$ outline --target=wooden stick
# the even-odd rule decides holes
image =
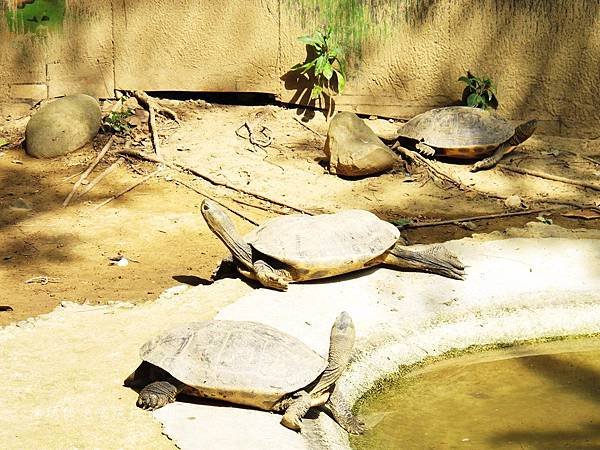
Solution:
[[[124,149],[117,152],[120,154],[131,156],[149,161],[166,165],[168,167],[189,172],[209,182],[214,185],[223,186],[229,189],[246,194],[277,205],[282,206],[307,215],[315,215],[312,212],[275,200],[254,192],[242,188],[236,187],[228,183],[219,181],[193,168],[177,163],[172,163],[129,149]]]
[[[321,138],[324,138],[325,136],[313,129],[296,117],[293,117],[298,123],[316,135]]]
[[[133,96],[141,103],[148,108],[151,107],[157,112],[163,115],[172,119],[176,122],[179,123],[178,117],[176,113],[170,109],[161,105],[158,100],[151,97],[143,91],[133,91]]]
[[[93,210],[94,211],[98,210],[98,209],[119,197],[132,190],[146,181],[156,175],[164,169],[160,168],[155,171],[145,176],[129,187],[121,191],[97,205]]]
[[[124,160],[124,158],[120,157],[112,165],[107,168],[101,173],[93,180],[87,185],[85,189],[77,195],[77,199],[81,197],[90,191],[104,178],[116,169]]]
[[[447,182],[463,190],[473,190],[465,186],[460,179],[456,180],[441,170],[434,161],[431,161],[425,158],[416,152],[406,149],[397,143],[392,146],[392,150],[398,151],[399,153],[427,169],[433,176],[439,180]]]
[[[245,220],[256,226],[260,225],[248,217],[233,209],[224,204],[212,196],[205,193],[205,192],[201,191],[194,187],[179,179],[174,179],[175,182],[182,185],[187,188],[217,203],[231,212]]]
[[[149,118],[149,126],[151,134],[151,138],[154,149],[156,154],[158,158],[161,158],[160,143],[156,124],[155,117],[154,107],[150,104],[148,104]]]
[[[595,190],[600,192],[600,185],[585,182],[571,179],[554,175],[543,172],[520,168],[511,166],[507,166],[503,164],[498,164],[497,167],[509,171],[527,175],[534,176],[550,180],[564,183],[578,186]]]
[[[434,222],[426,222],[404,225],[403,228],[414,228],[435,226],[439,225],[458,224],[462,222],[490,219],[491,218],[507,217],[525,215],[533,214],[561,209],[565,209],[565,206],[556,206],[554,207],[523,211],[510,212],[493,214],[478,216],[467,217],[463,218],[446,220]]]
[[[81,175],[79,179],[74,185],[71,191],[64,201],[62,205],[64,207],[68,206],[69,203],[78,188],[100,161],[106,153],[112,144],[114,140],[114,135],[112,135],[95,159],[85,172]]]

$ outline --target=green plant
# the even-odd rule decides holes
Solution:
[[[131,128],[127,120],[133,114],[133,110],[131,108],[127,108],[120,111],[113,111],[107,116],[105,118],[102,124],[116,133],[121,133],[128,134]]]
[[[490,107],[494,108],[498,108],[498,102],[496,96],[496,87],[493,81],[488,76],[478,77],[467,71],[467,75],[459,77],[458,81],[464,82],[466,86],[463,92],[462,99],[463,103],[471,107],[486,109]]]
[[[345,87],[346,79],[344,73],[345,72],[342,60],[342,52],[341,48],[334,46],[329,42],[332,30],[329,27],[325,32],[317,31],[312,35],[302,36],[297,39],[309,47],[307,59],[303,64],[297,64],[290,69],[292,71],[300,71],[301,74],[307,74],[312,75],[314,83],[310,97],[312,99],[317,99],[324,92],[329,95],[341,94]],[[335,77],[335,85],[333,83]]]

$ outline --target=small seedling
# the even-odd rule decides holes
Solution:
[[[407,226],[412,224],[412,221],[409,219],[403,219],[405,218],[401,219],[392,220],[389,222],[398,228],[401,229]]]
[[[114,132],[119,133],[128,134],[131,128],[127,120],[133,114],[133,110],[131,108],[127,108],[120,111],[112,111],[104,120],[102,124]]]
[[[301,74],[308,74],[313,76],[315,83],[311,91],[310,99],[318,99],[323,92],[330,96],[342,93],[345,87],[345,72],[341,58],[342,54],[341,48],[331,45],[329,41],[331,34],[331,27],[324,32],[318,30],[312,35],[298,37],[299,41],[307,45],[310,49],[307,59],[303,64],[297,64],[290,69],[292,71],[300,71]],[[336,83],[332,84],[335,78]]]
[[[493,81],[488,76],[478,77],[467,71],[467,75],[459,77],[458,81],[464,82],[466,86],[463,92],[462,100],[467,106],[485,109],[490,107],[494,108],[498,108],[498,102],[496,96],[496,87]]]

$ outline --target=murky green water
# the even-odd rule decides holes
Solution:
[[[350,439],[354,449],[553,449],[600,449],[600,338],[586,338],[525,346],[468,355],[434,363],[409,373],[388,389],[363,399],[359,405],[359,412],[370,428],[363,436]]]

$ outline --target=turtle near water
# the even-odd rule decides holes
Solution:
[[[436,246],[418,251],[399,243],[400,233],[395,226],[364,210],[345,210],[334,214],[308,215],[286,215],[269,220],[244,237],[238,234],[231,220],[220,206],[209,200],[203,200],[201,210],[208,226],[231,252],[235,266],[242,275],[260,282],[263,286],[280,290],[287,290],[288,283],[334,276],[381,264],[403,269],[423,271],[455,279],[463,279],[464,267],[458,258],[442,247]]]
[[[398,141],[400,145],[411,147],[428,156],[438,155],[450,158],[478,160],[471,168],[471,172],[492,168],[499,162],[501,158],[530,137],[536,129],[537,121],[533,120],[521,124],[515,128],[509,122],[486,110],[470,107],[458,106],[433,109],[414,117],[400,127],[397,133],[392,136],[380,136],[386,143]]]
[[[216,320],[192,323],[178,327],[152,338],[141,347],[140,354],[143,363],[123,382],[127,386],[140,389],[137,405],[144,409],[154,410],[174,401],[179,393],[215,399],[277,412],[283,412],[282,425],[294,430],[301,430],[301,420],[311,407],[322,407],[329,412],[336,422],[349,433],[358,434],[363,432],[364,426],[351,412],[349,407],[335,390],[336,382],[347,366],[354,346],[355,332],[353,321],[348,313],[342,312],[336,319],[331,329],[329,355],[327,361],[298,339],[267,325],[255,322]]]

